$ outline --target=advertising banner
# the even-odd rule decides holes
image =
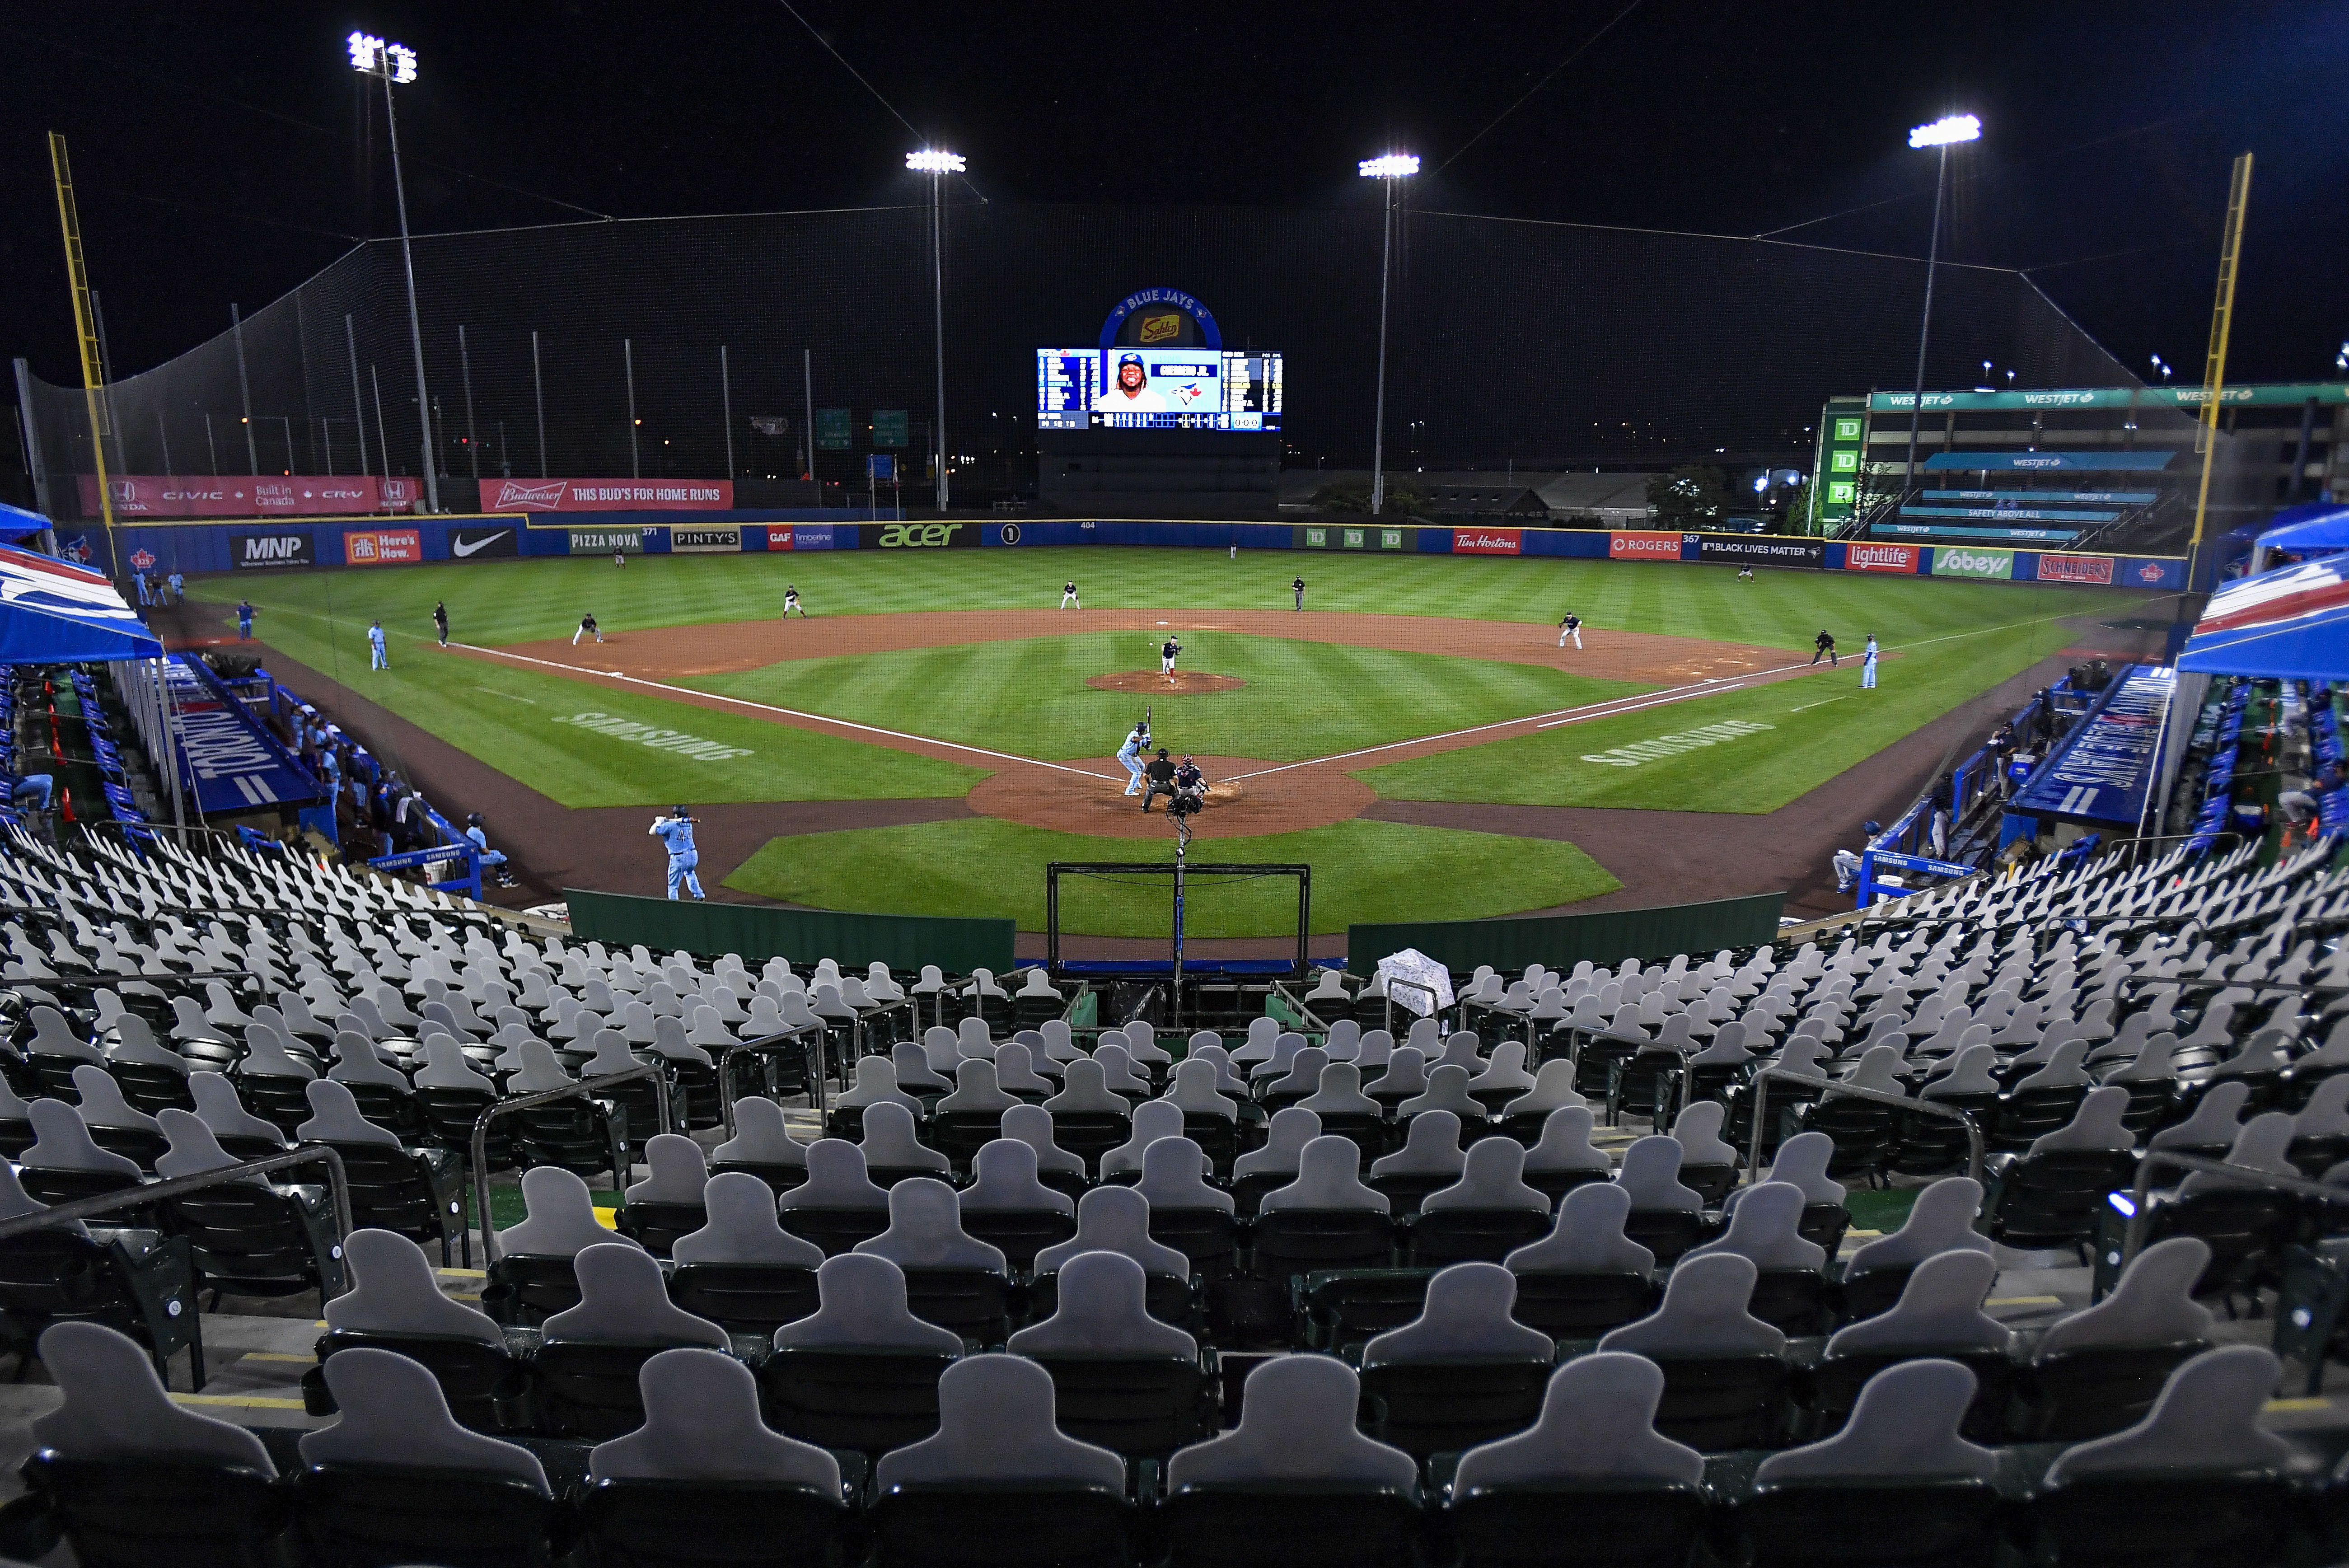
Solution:
[[[887,523],[855,524],[858,547],[887,549],[978,547],[982,542],[983,525],[970,523]]]
[[[419,529],[402,530],[357,530],[347,532],[344,536],[346,565],[370,566],[419,564],[425,558]]]
[[[568,535],[568,554],[574,556],[624,553],[641,553],[643,549],[643,534],[641,528],[632,527],[609,530],[571,530]]]
[[[156,517],[238,517],[272,514],[320,516],[409,510],[416,502],[419,483],[414,479],[325,476],[186,476],[109,475],[108,483],[117,518]],[[100,516],[101,509],[95,475],[78,475],[82,514],[88,519]]]
[[[1825,542],[1810,538],[1704,535],[1698,536],[1699,561],[1818,568],[1825,564]]]
[[[1925,410],[1979,411],[2064,409],[2150,407],[2200,408],[2208,399],[2206,389],[2198,384],[2138,388],[2114,388],[2033,390],[1932,392],[1923,394],[1922,405]],[[2349,384],[2336,382],[2226,386],[2219,399],[2223,406],[2296,406],[2310,399],[2329,406],[2349,402]],[[1914,393],[1878,392],[1872,395],[1869,405],[1877,410],[1905,412],[1918,400]]]
[[[1928,471],[2022,472],[2153,472],[2166,469],[2178,453],[2170,451],[2116,451],[2094,452],[1941,452],[1931,454],[1921,466]]]
[[[2122,586],[2147,588],[2180,589],[2186,587],[2186,561],[2179,557],[2124,557],[2116,575],[2116,582]]]
[[[205,814],[241,814],[277,805],[303,805],[323,798],[319,784],[236,698],[193,655],[174,654],[165,663],[165,677],[174,713],[180,776],[190,784],[196,806]]]
[[[1680,532],[1640,531],[1614,531],[1609,534],[1608,553],[1610,559],[1680,560],[1682,553],[1682,535]]]
[[[1496,555],[1515,556],[1521,554],[1523,543],[1522,531],[1515,528],[1477,529],[1474,528],[1454,528],[1452,538],[1452,553],[1458,554]]]
[[[479,482],[479,508],[483,513],[616,511],[620,510],[729,510],[734,505],[731,480],[485,479]]]
[[[230,535],[232,564],[235,569],[294,567],[307,567],[316,565],[310,536],[307,533],[264,533],[238,531]]]
[[[451,526],[449,532],[449,552],[451,558],[458,560],[511,558],[518,556],[522,530],[514,526],[478,527]]]
[[[2043,582],[2057,582],[2108,586],[2114,581],[2114,557],[2044,554],[2037,560],[2037,579]]]
[[[1301,525],[1295,530],[1294,547],[1310,549],[1381,550],[1410,550],[1415,547],[1416,528],[1364,524],[1361,525]]]
[[[2110,684],[2098,708],[2072,734],[2010,805],[2010,811],[2052,815],[2135,828],[2141,818],[2153,777],[2160,732],[2175,687],[2176,670],[2163,666],[2132,666]]]
[[[792,525],[771,524],[766,528],[767,548],[770,552],[827,550],[856,547],[858,525],[854,524],[796,524]]]
[[[1846,570],[1912,574],[1918,571],[1923,550],[1916,545],[1856,542],[1846,545]]]
[[[670,531],[670,549],[672,553],[736,553],[741,549],[741,534],[738,527],[698,529],[672,527]]]
[[[1971,547],[1934,547],[1932,555],[1931,575],[1993,580],[2009,580],[2013,577],[2014,552],[2009,550],[1986,550]]]

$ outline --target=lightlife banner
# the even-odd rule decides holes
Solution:
[[[731,480],[635,480],[555,478],[481,480],[479,483],[479,509],[483,513],[518,513],[658,510],[729,510],[734,506],[734,487]]]
[[[145,517],[248,517],[264,515],[321,516],[405,512],[416,507],[421,483],[415,478],[364,476],[191,476],[109,475],[108,481],[116,519]],[[87,519],[101,515],[101,506],[95,475],[77,475],[82,515]]]

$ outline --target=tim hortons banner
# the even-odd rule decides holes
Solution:
[[[482,513],[580,512],[634,510],[729,510],[734,505],[731,480],[639,480],[551,478],[481,480],[479,483],[479,508]]]

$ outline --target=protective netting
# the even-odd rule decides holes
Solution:
[[[733,469],[743,504],[792,503],[808,405],[854,410],[851,446],[817,452],[827,480],[862,474],[872,410],[907,410],[916,473],[936,403],[926,210],[916,207],[620,222],[428,236],[414,244],[434,454],[443,475],[722,476]],[[1806,458],[1823,397],[1911,383],[1926,268],[1916,260],[1769,242],[1419,213],[1398,219],[1387,433],[1392,467],[1648,465],[1727,452]],[[1369,456],[1377,343],[1380,236],[1376,212],[995,204],[950,211],[946,300],[947,418],[964,500],[1033,485],[1035,348],[1092,342],[1108,308],[1136,287],[1176,286],[1207,302],[1230,345],[1285,351],[1287,466],[1361,466]],[[398,244],[372,242],[243,321],[241,344],[229,331],[114,388],[112,470],[138,473],[359,472],[417,474],[423,448]],[[2016,272],[1945,265],[1938,275],[1927,386],[1971,385],[1983,358],[2015,369],[2025,387],[2131,385],[2136,379]],[[34,420],[56,507],[72,510],[70,475],[92,471],[79,389],[36,385]],[[471,501],[460,483],[443,505]]]

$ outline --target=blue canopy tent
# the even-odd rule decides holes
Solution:
[[[2267,569],[2277,553],[2305,556],[2349,550],[2349,505],[2329,502],[2305,504],[2278,511],[2255,540],[2250,572],[2254,576]]]
[[[2349,680],[2349,554],[2333,555],[2239,580],[2214,593],[2177,661],[2180,672],[2338,681]]]
[[[52,525],[50,520],[42,514],[0,502],[0,543],[13,544],[48,530]]]

